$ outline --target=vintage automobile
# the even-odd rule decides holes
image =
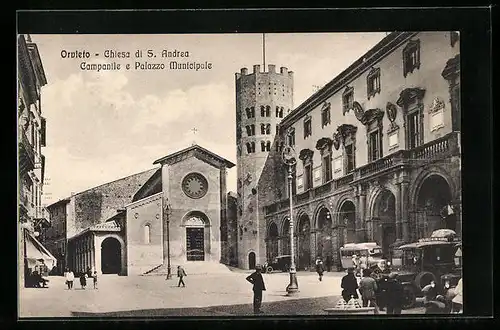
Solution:
[[[359,259],[361,269],[367,268],[371,269],[375,269],[380,262],[386,262],[383,256],[382,249],[377,243],[373,242],[366,242],[364,243],[350,243],[346,244],[340,248],[340,257],[342,268],[345,269],[353,267],[352,255],[356,255]]]
[[[276,270],[279,270],[285,272],[289,271],[291,263],[291,255],[280,255],[275,258],[272,262],[267,261],[263,266],[263,270],[261,270],[265,273],[270,273]]]
[[[457,264],[455,258],[459,242],[454,231],[445,229],[433,231],[431,237],[421,239],[417,242],[412,243],[399,246],[395,251],[392,257],[391,268],[391,272],[396,272],[400,281],[403,283],[405,295],[405,301],[402,308],[412,308],[416,302],[416,298],[424,296],[422,289],[433,281],[436,285],[439,294],[443,294],[447,288],[456,286],[461,276],[461,268]]]

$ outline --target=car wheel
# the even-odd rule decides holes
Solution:
[[[415,305],[416,301],[416,296],[414,290],[411,286],[407,285],[403,287],[404,296],[402,305],[403,309],[409,309],[413,307]]]
[[[274,270],[273,269],[271,266],[267,266],[265,270],[266,270],[266,273],[270,273]]]
[[[436,278],[431,272],[423,271],[416,276],[414,281],[416,286],[421,290],[427,285],[431,283],[431,281],[434,281],[438,286],[438,281],[437,283]]]

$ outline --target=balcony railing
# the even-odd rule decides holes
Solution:
[[[398,166],[420,165],[423,163],[428,163],[455,155],[459,155],[458,143],[459,133],[453,132],[434,140],[426,144],[410,150],[401,150],[363,166],[358,168],[354,171],[342,177],[294,196],[294,203],[301,203],[329,193],[332,189],[336,190],[346,186],[353,182],[373,176],[377,175],[385,171],[388,171]],[[290,206],[288,199],[273,204],[267,207],[268,214],[286,209]]]

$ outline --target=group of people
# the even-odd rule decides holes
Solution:
[[[87,272],[81,272],[78,277],[79,277],[80,284],[82,289],[85,289],[87,285],[87,279],[92,277],[93,281],[93,288],[97,290],[97,271],[92,272],[90,268],[89,269],[88,267]],[[68,268],[67,268],[64,274],[65,280],[69,291],[73,288],[73,283],[75,279],[75,273]]]
[[[361,295],[362,307],[373,307],[375,315],[379,313],[379,309],[387,308],[387,314],[401,314],[402,308],[404,301],[404,291],[403,286],[399,280],[397,273],[391,273],[388,277],[379,283],[372,277],[372,273],[370,269],[362,269],[362,279],[358,282],[354,268],[349,268],[347,274],[343,277],[341,282],[342,294],[343,299],[347,302],[353,298],[358,300]]]

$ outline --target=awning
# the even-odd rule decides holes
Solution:
[[[32,268],[36,265],[38,260],[42,259],[50,271],[55,267],[57,263],[57,259],[39,242],[36,238],[29,233],[25,232],[25,237],[26,247],[25,252],[25,256],[28,263],[28,267]]]

